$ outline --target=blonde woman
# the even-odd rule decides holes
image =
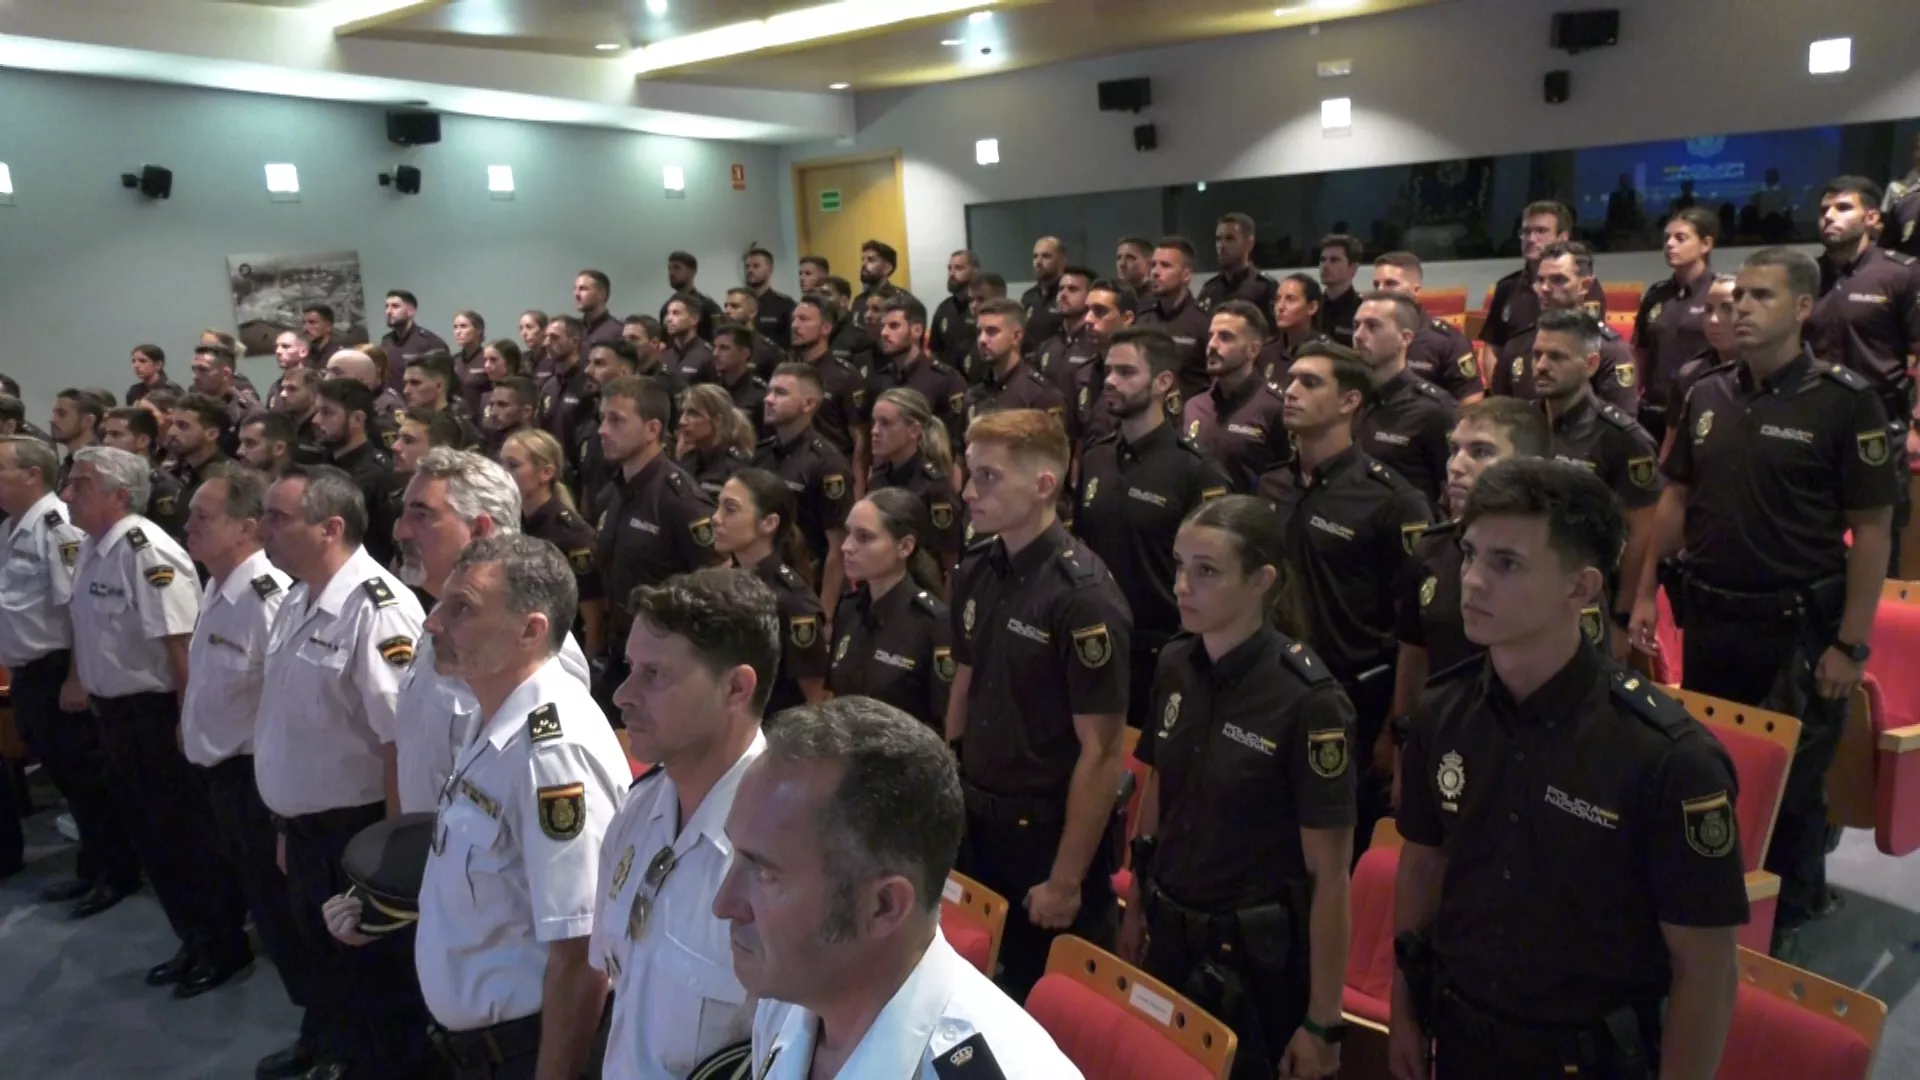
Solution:
[[[499,461],[514,480],[522,498],[521,530],[526,534],[553,543],[567,558],[577,578],[580,616],[575,629],[588,656],[599,656],[604,649],[605,589],[596,563],[596,529],[576,510],[570,490],[558,479],[565,459],[558,441],[547,431],[529,428],[513,432],[502,444]]]
[[[875,400],[871,416],[871,443],[874,468],[868,479],[867,491],[893,487],[904,488],[923,500],[931,527],[929,550],[946,570],[957,565],[962,544],[961,504],[952,485],[953,459],[946,426],[934,417],[928,400],[917,390],[897,386],[882,392]]]
[[[688,389],[683,397],[678,422],[676,456],[680,464],[708,493],[717,497],[729,478],[750,463],[756,436],[752,424],[735,406],[729,393],[718,384],[699,384]]]

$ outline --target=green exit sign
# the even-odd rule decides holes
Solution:
[[[842,192],[838,189],[825,189],[820,192],[820,205],[821,211],[830,213],[840,211],[842,206]]]

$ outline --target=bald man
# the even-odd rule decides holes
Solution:
[[[1021,295],[1021,302],[1026,314],[1025,353],[1030,357],[1045,342],[1060,333],[1062,321],[1056,309],[1060,283],[1067,261],[1063,243],[1057,237],[1045,236],[1036,241],[1031,258],[1036,284]]]
[[[330,377],[348,378],[361,383],[375,392],[374,411],[374,425],[382,446],[390,449],[396,439],[399,425],[404,416],[405,404],[400,394],[387,385],[380,375],[378,364],[363,351],[343,349],[330,356],[325,369]]]

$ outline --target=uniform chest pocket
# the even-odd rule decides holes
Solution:
[[[654,1020],[651,1033],[661,1048],[661,1062],[674,1076],[688,1073],[709,1053],[749,1037],[753,1015],[744,989],[733,972],[730,957],[719,963],[678,938],[663,939],[659,960],[660,994],[654,995]]]
[[[297,642],[296,654],[303,660],[315,666],[333,671],[344,671],[347,665],[348,651],[344,646],[337,646],[311,635]]]
[[[92,609],[107,616],[116,616],[124,613],[130,607],[130,599],[124,590],[115,590],[97,583],[90,587],[85,600]]]

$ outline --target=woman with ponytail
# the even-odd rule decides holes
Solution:
[[[684,391],[677,426],[676,457],[680,465],[715,499],[733,473],[750,465],[755,441],[752,423],[734,405],[732,398],[724,388],[716,384],[697,384]]]
[[[782,632],[782,660],[767,701],[765,715],[770,717],[784,708],[825,700],[828,653],[825,623],[811,577],[811,559],[797,523],[797,500],[783,479],[763,469],[745,468],[735,473],[721,489],[712,518],[715,549],[731,558],[733,566],[754,572],[774,591]]]
[[[1154,686],[1152,720],[1134,754],[1152,770],[1145,782],[1133,852],[1134,885],[1123,918],[1119,951],[1156,977],[1177,985],[1206,963],[1230,969],[1243,988],[1238,1006],[1221,1017],[1241,1036],[1232,1077],[1329,1077],[1339,1072],[1342,992],[1349,939],[1349,873],[1356,809],[1352,705],[1319,658],[1301,642],[1297,582],[1285,557],[1283,533],[1271,506],[1251,496],[1227,496],[1203,504],[1182,524],[1175,541],[1175,594],[1185,633],[1161,650]],[[1237,927],[1231,950],[1196,941],[1187,928],[1205,924]]]
[[[961,504],[953,486],[953,457],[946,425],[934,418],[928,399],[915,389],[896,386],[877,395],[871,410],[871,439],[874,468],[868,479],[867,491],[889,488],[905,489],[923,502],[931,531],[924,544],[946,572],[957,565],[961,550]]]
[[[892,487],[872,491],[850,511],[842,551],[849,579],[859,585],[836,611],[836,640],[827,684],[836,696],[867,695],[915,716],[943,734],[947,701],[956,667],[950,648],[951,632],[940,567],[925,546],[931,520],[921,500],[904,488]]]

